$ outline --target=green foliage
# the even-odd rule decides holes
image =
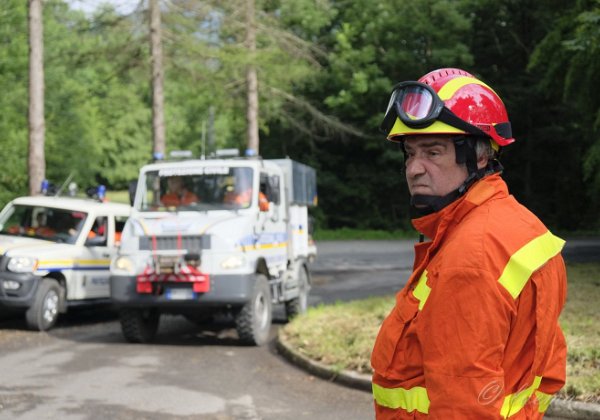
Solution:
[[[3,3],[0,13],[0,88],[2,92],[0,96],[0,147],[3,159],[3,169],[0,173],[0,204],[4,204],[15,195],[25,193],[27,189],[27,176],[28,124],[27,120],[28,110],[28,93],[27,86],[28,80],[27,3],[19,0],[8,0]]]
[[[60,184],[71,172],[84,187],[98,182],[107,183],[112,187],[124,187],[128,181],[136,178],[138,169],[150,157],[150,111],[147,104],[147,87],[144,51],[141,47],[146,41],[135,33],[135,22],[125,19],[108,9],[104,9],[91,21],[80,14],[71,12],[63,2],[46,2],[45,7],[46,22],[45,31],[45,43],[52,47],[46,51],[46,108],[48,178]],[[67,32],[65,25],[70,25],[71,31]]]
[[[401,80],[415,79],[433,67],[440,67],[450,62],[458,67],[472,63],[472,58],[464,41],[468,36],[470,25],[469,17],[454,6],[455,2],[422,0],[412,2],[382,1],[364,1],[331,1],[332,7],[337,11],[326,31],[322,30],[316,42],[329,52],[323,63],[326,70],[316,74],[310,84],[298,90],[311,101],[329,114],[337,116],[355,127],[353,133],[336,131],[316,125],[309,114],[304,112],[295,113],[295,125],[272,129],[273,135],[263,138],[268,157],[283,153],[302,161],[313,162],[319,172],[318,179],[321,211],[316,216],[318,226],[336,229],[344,226],[362,229],[408,229],[408,197],[403,174],[403,158],[398,146],[387,142],[377,130],[392,86]],[[296,126],[309,129],[304,132]]]
[[[540,115],[544,124],[537,124],[545,129],[545,140],[552,139],[556,146],[553,151],[557,165],[545,165],[555,171],[552,183],[557,186],[553,205],[544,204],[540,209],[542,213],[551,214],[550,208],[554,207],[561,216],[555,224],[567,228],[598,226],[597,211],[600,204],[600,171],[600,102],[598,95],[592,94],[600,67],[600,56],[598,22],[600,18],[600,1],[576,1],[566,11],[562,6],[549,2],[554,12],[552,21],[545,36],[535,45],[528,69],[536,78],[536,95],[546,107],[545,114]],[[582,207],[581,203],[591,204]],[[568,196],[569,200],[561,199]]]
[[[256,0],[257,51],[251,55],[245,46],[245,0],[205,1],[171,0],[162,4],[167,150],[190,149],[197,155],[225,147],[246,147],[246,116],[245,69],[250,63],[258,69],[260,105],[261,154],[266,158],[288,156],[318,168],[320,206],[313,211],[319,228],[410,230],[407,192],[403,171],[403,156],[397,145],[386,142],[378,129],[391,87],[399,81],[417,78],[436,67],[460,67],[470,71],[492,86],[505,101],[517,142],[503,153],[504,174],[514,195],[553,228],[568,230],[599,227],[597,214],[600,209],[600,96],[593,94],[600,69],[600,0],[580,0],[567,5],[557,0],[417,0],[404,3],[392,0]],[[82,188],[101,182],[112,188],[124,188],[151,155],[151,106],[149,46],[146,16],[141,8],[128,15],[120,15],[107,5],[90,16],[71,10],[65,0],[44,1],[46,146],[47,178],[59,185],[72,173]],[[27,191],[28,79],[27,1],[5,0],[0,15],[0,144],[6,160],[0,179],[0,203]]]

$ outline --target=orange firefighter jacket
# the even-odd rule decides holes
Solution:
[[[161,202],[164,206],[173,207],[182,206],[200,202],[200,200],[197,195],[189,191],[185,191],[180,194],[172,192],[168,192],[161,197]]]
[[[377,419],[537,419],[542,417],[553,395],[565,384],[566,344],[557,321],[566,299],[566,271],[560,252],[565,242],[555,236],[530,212],[509,195],[506,184],[497,173],[477,181],[463,197],[438,212],[413,220],[413,225],[432,241],[416,244],[413,272],[406,285],[396,296],[396,305],[383,323],[374,346],[371,361],[374,372],[372,383]]]

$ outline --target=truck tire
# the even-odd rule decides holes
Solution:
[[[306,312],[308,305],[308,296],[310,289],[310,285],[308,281],[308,275],[305,267],[304,266],[300,268],[298,275],[298,281],[299,295],[295,298],[285,302],[285,309],[286,317],[288,321],[292,320],[295,317]]]
[[[269,284],[266,277],[257,273],[251,300],[245,304],[235,317],[235,322],[240,341],[245,344],[259,346],[266,343],[269,336],[272,318],[272,302]]]
[[[46,331],[55,325],[59,314],[59,309],[62,305],[62,301],[64,294],[63,289],[55,279],[42,279],[37,289],[32,306],[27,310],[25,315],[27,324],[30,329],[40,331]]]
[[[152,341],[155,336],[159,326],[160,314],[157,309],[133,308],[124,308],[119,311],[120,322],[123,334],[127,341],[133,343],[147,343]]]

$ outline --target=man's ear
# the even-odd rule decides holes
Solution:
[[[482,155],[484,156],[478,157],[477,161],[477,165],[478,169],[482,169],[486,167],[489,159],[487,155]]]

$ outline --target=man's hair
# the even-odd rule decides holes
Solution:
[[[488,160],[492,160],[497,158],[497,151],[493,149],[490,138],[485,137],[481,137],[476,139],[475,147],[476,155],[478,160],[483,157],[487,157]]]

